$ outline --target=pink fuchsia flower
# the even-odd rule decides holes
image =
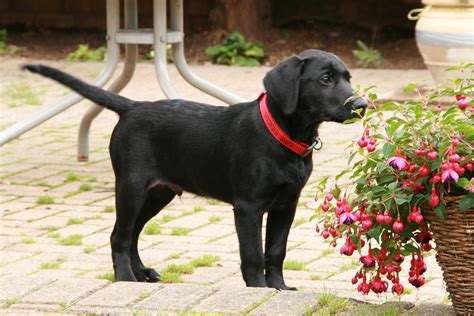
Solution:
[[[354,214],[346,212],[343,212],[340,217],[339,222],[340,224],[344,224],[349,225],[356,221],[357,220],[357,216]]]
[[[403,170],[407,167],[408,163],[404,158],[400,157],[393,157],[389,159],[388,160],[387,162],[393,169],[398,170]]]
[[[450,168],[442,172],[441,179],[442,182],[451,181],[457,182],[459,179],[459,175],[452,169]]]
[[[407,160],[402,157],[401,158],[401,153],[400,149],[397,149],[396,156],[388,159],[387,163],[394,169],[397,170],[405,170],[409,165]]]

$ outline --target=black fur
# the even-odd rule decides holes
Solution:
[[[119,114],[120,119],[112,134],[110,145],[111,158],[116,178],[116,200],[117,218],[111,238],[112,254],[116,281],[158,281],[159,274],[143,265],[137,250],[138,237],[145,223],[154,216],[178,194],[186,191],[220,200],[233,205],[240,250],[242,274],[247,286],[289,289],[283,280],[282,268],[289,230],[293,221],[299,196],[312,171],[312,156],[303,158],[279,144],[268,132],[261,117],[257,100],[224,107],[219,107],[182,100],[165,100],[154,102],[133,101],[92,86],[53,68],[37,65],[26,65],[26,69],[57,80],[87,98]],[[344,106],[345,99],[353,95],[349,73],[343,63],[333,54],[315,50],[310,50],[277,64],[263,79],[268,95],[268,106],[279,125],[295,140],[310,144],[323,120],[341,122],[354,117],[351,109],[367,107],[367,103],[360,98]],[[265,245],[262,245],[261,231],[263,212],[268,212]]]

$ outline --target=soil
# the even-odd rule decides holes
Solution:
[[[312,25],[296,26],[284,28],[273,28],[265,32],[262,42],[267,56],[263,63],[267,65],[272,65],[285,58],[309,48],[315,48],[333,52],[339,56],[350,68],[367,66],[360,64],[351,51],[357,48],[356,41],[361,40],[379,51],[385,61],[378,65],[370,65],[369,68],[403,69],[425,69],[423,61],[418,51],[412,30],[389,29],[379,30],[375,29],[369,30],[350,25],[340,25],[314,24]],[[32,58],[51,59],[64,59],[68,53],[76,49],[79,44],[88,43],[91,48],[96,48],[104,45],[104,32],[97,30],[47,30],[43,29],[29,32],[9,30],[7,43],[21,47],[20,51],[15,55]],[[203,63],[209,61],[203,50],[208,46],[221,43],[228,34],[223,31],[208,31],[197,33],[187,33],[185,41],[186,57],[190,63]],[[139,50],[141,58],[152,48],[148,45],[141,45]]]

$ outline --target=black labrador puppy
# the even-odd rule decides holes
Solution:
[[[325,121],[343,122],[356,116],[353,110],[366,108],[367,104],[362,98],[353,98],[354,92],[350,82],[350,74],[341,60],[333,54],[317,50],[307,50],[280,63],[267,73],[263,80],[267,92],[256,100],[224,107],[179,100],[164,100],[153,102],[134,101],[90,85],[56,69],[40,65],[25,65],[25,69],[56,80],[90,100],[119,114],[120,119],[113,132],[110,143],[110,154],[116,178],[116,221],[111,237],[112,256],[116,281],[159,281],[159,275],[155,270],[145,267],[140,258],[137,247],[139,235],[144,225],[171,201],[176,195],[186,191],[220,200],[232,204],[239,243],[242,275],[247,286],[289,289],[284,282],[282,271],[289,231],[293,221],[299,196],[312,171],[312,151],[320,124]],[[266,230],[265,253],[262,244],[262,219],[264,212],[268,212]]]

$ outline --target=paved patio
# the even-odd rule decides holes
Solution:
[[[90,104],[84,101],[0,149],[0,314],[77,313],[105,313],[132,314],[137,313],[182,314],[192,313],[271,315],[298,315],[318,308],[318,294],[330,292],[338,296],[376,303],[399,299],[390,295],[377,297],[373,294],[363,298],[349,282],[357,267],[357,257],[343,257],[314,232],[315,223],[307,221],[314,211],[312,182],[325,175],[335,174],[346,162],[346,144],[362,132],[359,125],[344,126],[328,123],[322,124],[321,133],[325,148],[313,155],[315,166],[310,182],[303,191],[293,229],[290,234],[287,260],[294,264],[285,271],[287,285],[299,287],[299,292],[276,291],[272,289],[245,288],[240,274],[238,247],[231,205],[186,194],[176,199],[154,219],[154,224],[143,233],[139,244],[142,258],[147,265],[162,271],[172,264],[188,264],[194,259],[209,255],[218,257],[211,266],[197,267],[180,276],[179,283],[147,284],[109,281],[112,274],[109,238],[114,221],[113,173],[108,155],[108,140],[118,117],[106,110],[93,122],[90,161],[82,164],[76,161],[76,139],[80,118]],[[33,60],[0,58],[0,130],[38,111],[68,92],[65,88],[49,80],[19,71],[19,65]],[[268,68],[246,68],[203,65],[191,67],[197,74],[249,100],[257,97],[262,89],[261,81]],[[397,97],[404,85],[414,81],[432,83],[428,72],[424,70],[410,71],[356,69],[352,71],[354,84],[364,86],[376,85],[380,97]],[[449,304],[440,269],[432,256],[426,259],[428,266],[426,285],[418,290],[409,291],[400,299],[422,306]],[[153,64],[138,64],[136,76],[122,94],[138,100],[154,100],[164,98],[155,79]],[[87,80],[98,74],[102,64],[43,61]],[[177,71],[173,67],[170,74],[183,98],[218,104],[214,99],[195,90],[178,77]]]

